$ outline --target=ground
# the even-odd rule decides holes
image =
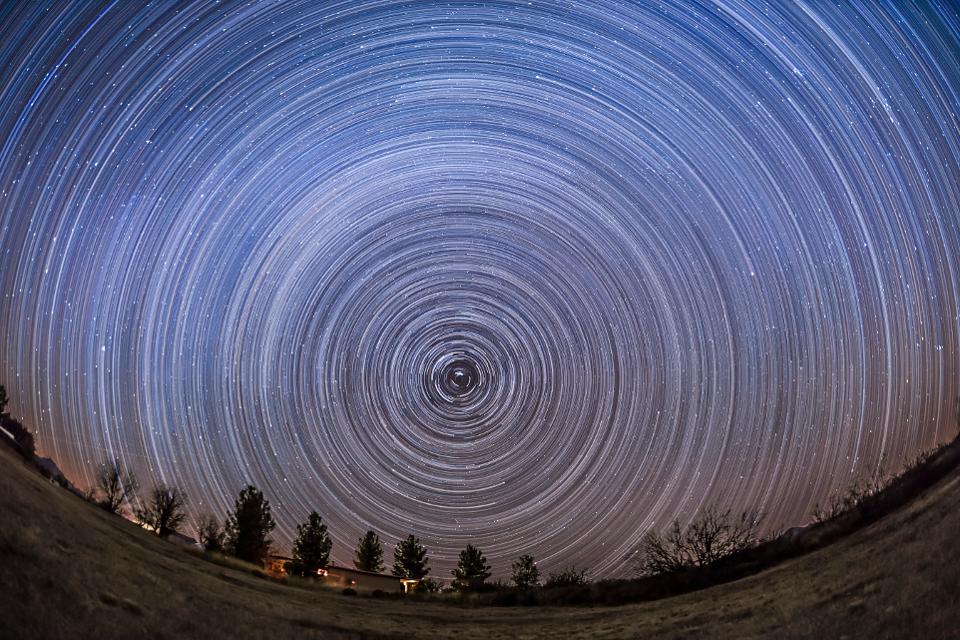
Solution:
[[[576,608],[468,608],[447,604],[348,597],[335,592],[293,587],[204,560],[180,546],[161,540],[121,518],[109,515],[46,480],[4,446],[0,448],[0,638],[26,638],[408,638],[800,638],[960,638],[960,471],[956,471],[905,507],[835,544],[743,580],[674,598],[618,607]]]

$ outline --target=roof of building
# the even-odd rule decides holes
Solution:
[[[332,564],[328,564],[325,568],[329,571],[333,570],[353,573],[357,574],[382,577],[400,580],[400,577],[384,573],[372,572],[349,567]]]

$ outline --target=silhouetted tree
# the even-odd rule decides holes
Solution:
[[[35,455],[35,443],[33,435],[24,425],[7,414],[0,417],[0,426],[11,434],[22,456],[31,461]]]
[[[35,444],[33,434],[23,425],[18,421],[12,418],[6,410],[9,399],[5,388],[0,384],[0,426],[11,434],[22,455],[29,460],[33,460],[35,453]]]
[[[570,566],[550,575],[545,583],[544,587],[561,587],[583,585],[588,583],[586,576],[586,570],[577,570],[574,566]]]
[[[225,529],[226,550],[233,555],[246,561],[259,564],[268,553],[270,547],[269,534],[275,527],[275,522],[272,517],[269,503],[253,485],[249,485],[241,491],[235,503],[235,509],[228,517]]]
[[[332,542],[328,533],[326,526],[317,512],[311,512],[306,523],[298,525],[296,538],[293,545],[293,561],[290,567],[291,573],[306,576],[317,576],[317,570],[327,565],[332,546]]]
[[[422,579],[431,572],[428,566],[429,560],[426,549],[412,533],[407,539],[399,541],[394,551],[394,564],[392,572],[394,576],[413,579]]]
[[[655,575],[674,572],[690,567],[711,565],[726,557],[756,545],[759,517],[745,512],[735,516],[730,509],[721,511],[715,508],[708,508],[685,527],[675,520],[664,533],[651,532],[645,536],[638,549],[635,570],[640,575]]]
[[[185,518],[185,496],[178,488],[160,484],[153,488],[147,501],[136,510],[136,516],[138,521],[154,530],[160,537],[165,538],[176,531]]]
[[[371,530],[367,532],[358,542],[354,564],[357,569],[365,571],[376,572],[378,573],[384,571],[383,558],[383,550],[381,542],[377,534]]]
[[[118,513],[125,501],[129,502],[139,486],[132,472],[124,470],[117,459],[111,462],[102,463],[98,468],[95,475],[96,490],[100,493],[96,498],[97,505],[111,513]]]
[[[490,575],[491,568],[482,552],[470,543],[460,553],[457,568],[451,572],[455,579],[454,586],[459,589],[464,590],[475,589],[481,586]]]
[[[534,558],[530,555],[522,555],[512,563],[512,580],[518,588],[523,589],[533,588],[539,585],[540,577],[539,570],[535,563]]]
[[[198,537],[200,542],[203,546],[205,551],[212,552],[222,552],[224,544],[224,532],[217,518],[211,514],[207,514],[200,519],[198,526]]]

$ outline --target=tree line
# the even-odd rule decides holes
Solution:
[[[685,567],[708,565],[755,544],[757,519],[714,510],[708,510],[686,527],[675,521],[664,533],[649,533],[638,548],[635,567],[639,576],[674,572]],[[142,498],[138,495],[139,484],[133,474],[115,459],[101,464],[95,469],[94,486],[87,493],[87,499],[111,514],[122,513],[126,507],[137,522],[164,539],[177,532],[186,522],[186,494],[176,486],[158,483]],[[233,508],[223,523],[210,513],[202,516],[196,524],[198,539],[205,551],[230,555],[258,565],[270,554],[270,535],[276,525],[269,502],[255,486],[249,485],[240,491]],[[314,576],[329,563],[333,541],[319,513],[314,511],[298,527],[287,572],[301,576]],[[396,543],[393,553],[392,576],[420,581],[418,589],[428,591],[439,590],[439,584],[428,577],[430,573],[428,550],[415,535],[411,534]],[[568,567],[550,575],[542,586],[540,572],[533,555],[526,554],[515,559],[511,566],[511,583],[520,590],[541,586],[554,587],[585,585],[588,581],[585,570]],[[491,575],[491,567],[481,549],[469,543],[459,554],[457,566],[452,572],[454,587],[463,591],[484,589]],[[359,538],[355,549],[353,563],[357,569],[377,573],[385,571],[383,543],[372,529]],[[6,412],[8,400],[5,388],[0,385],[0,425],[10,433],[21,453],[32,460],[34,453],[33,435]]]
[[[826,507],[814,507],[814,523],[799,535],[794,531],[759,538],[760,514],[708,507],[699,511],[688,523],[674,520],[667,528],[647,532],[630,554],[636,577],[649,580],[630,598],[639,599],[644,593],[661,594],[709,584],[736,576],[743,566],[768,565],[830,540],[886,513],[942,476],[951,464],[960,464],[960,437],[916,458],[901,472],[886,479],[879,475],[863,484],[856,481],[846,493],[833,497]],[[161,483],[154,486],[142,501],[137,495],[138,485],[132,473],[115,460],[97,466],[95,484],[86,497],[110,513],[120,513],[126,504],[136,520],[163,538],[177,532],[186,520],[186,496],[179,488]],[[209,513],[195,523],[200,542],[206,552],[228,554],[259,565],[270,552],[270,535],[275,526],[269,502],[260,490],[251,484],[240,491],[232,510],[223,523]],[[314,576],[329,563],[333,543],[320,514],[314,511],[298,526],[288,570],[293,575]],[[418,588],[429,592],[440,588],[430,577],[428,550],[413,533],[396,543],[393,554],[392,575],[419,581]],[[585,570],[569,567],[553,574],[541,585],[540,572],[532,555],[523,555],[513,561],[511,580],[521,596],[536,587],[583,587],[589,583]],[[484,590],[491,575],[491,566],[480,549],[469,543],[460,553],[456,568],[452,571],[454,587],[462,591]],[[368,531],[357,541],[353,563],[357,569],[378,573],[385,571],[383,543],[374,531]],[[13,441],[13,446],[28,459],[34,459],[32,434],[5,411],[8,401],[5,389],[0,385],[0,424]]]
[[[100,464],[95,474],[96,488],[89,495],[89,499],[110,513],[121,513],[125,504],[130,505],[130,512],[138,522],[162,537],[170,537],[186,520],[186,495],[177,488],[164,484],[157,484],[142,501],[137,498],[138,484],[132,472],[125,470],[118,461]],[[269,502],[255,485],[247,485],[239,494],[223,525],[211,513],[202,516],[196,527],[200,543],[207,552],[228,554],[250,563],[261,564],[271,551],[270,535],[276,525]],[[327,526],[317,512],[313,510],[298,527],[292,548],[292,560],[286,568],[289,573],[305,577],[315,576],[328,565],[333,544]],[[396,543],[393,553],[392,576],[421,581],[423,590],[437,590],[440,586],[428,578],[430,571],[428,550],[415,535],[411,534]],[[491,567],[481,549],[469,544],[460,553],[457,567],[452,572],[454,586],[461,590],[481,589],[491,575]],[[383,545],[377,533],[371,530],[360,537],[355,548],[353,564],[358,570],[381,573],[385,570]],[[531,588],[540,585],[540,574],[532,555],[523,555],[513,563],[513,582],[519,588]]]
[[[647,533],[636,550],[634,566],[639,577],[672,573],[688,568],[708,566],[757,544],[758,517],[708,509],[684,527],[677,520],[665,531]],[[94,475],[95,486],[88,491],[87,499],[110,513],[121,513],[126,505],[134,519],[164,539],[177,532],[186,522],[186,495],[179,487],[158,483],[141,500],[137,479],[115,459],[98,465]],[[228,554],[253,564],[261,564],[271,551],[270,535],[276,525],[269,502],[255,486],[249,485],[240,491],[233,508],[222,524],[213,514],[206,514],[195,524],[200,543],[206,552]],[[328,529],[318,512],[312,511],[298,527],[287,572],[300,576],[316,576],[330,561],[332,542]],[[439,590],[439,584],[428,577],[430,573],[428,550],[415,535],[411,534],[397,542],[393,552],[392,574],[397,577],[418,580],[418,588],[427,591]],[[491,575],[491,566],[481,549],[469,543],[459,554],[457,566],[452,572],[454,587],[463,591],[484,589]],[[357,542],[353,562],[356,569],[377,573],[385,571],[383,545],[377,533],[368,530]],[[8,398],[5,389],[0,385],[0,424],[12,435],[21,452],[30,459],[34,456],[33,435],[6,412]],[[511,582],[520,590],[541,586],[540,572],[532,555],[516,557],[511,566]],[[569,567],[550,575],[543,585],[549,587],[579,586],[588,583],[585,570]]]
[[[140,524],[163,539],[178,533],[187,520],[186,493],[174,485],[157,483],[141,498],[139,484],[134,474],[115,459],[98,464],[94,472],[94,485],[84,494],[87,500],[112,514],[129,514]],[[204,514],[195,525],[200,544],[206,552],[226,554],[254,564],[261,564],[270,552],[271,542],[269,537],[276,525],[269,502],[256,486],[250,485],[240,491],[232,510],[222,524],[213,514]],[[301,576],[314,576],[329,563],[333,543],[326,525],[315,510],[298,527],[287,572]],[[428,550],[415,535],[411,534],[396,543],[393,553],[392,576],[421,581],[418,588],[429,591],[439,589],[439,584],[429,578],[430,571]],[[491,566],[480,549],[469,543],[460,553],[457,566],[452,572],[454,586],[462,590],[481,589],[491,575]],[[352,563],[359,570],[377,573],[385,572],[383,543],[372,529],[359,538]],[[17,450],[30,461],[35,457],[34,437],[30,431],[7,413],[8,396],[5,388],[0,384],[0,426],[10,434]],[[532,555],[522,555],[512,563],[512,582],[521,590],[541,585],[540,572]],[[547,585],[585,582],[585,572],[570,568],[551,575],[547,581]]]
[[[686,526],[675,520],[665,531],[647,533],[635,551],[634,568],[639,577],[674,573],[696,567],[708,567],[756,545],[759,515],[707,508]],[[197,526],[199,541],[206,551],[227,554],[258,565],[270,554],[270,535],[276,525],[269,502],[256,486],[248,485],[239,494],[223,526],[211,513],[203,516]],[[312,577],[329,564],[332,542],[327,526],[315,510],[298,526],[287,571],[293,575]],[[185,495],[177,488],[159,483],[132,511],[138,521],[162,537],[175,532],[185,519]],[[419,588],[426,591],[439,590],[439,585],[428,578],[431,570],[427,549],[415,535],[411,534],[396,544],[393,554],[392,576],[420,581]],[[132,502],[138,485],[131,472],[126,472],[115,462],[100,465],[96,475],[97,493],[91,498],[105,510],[117,513],[125,500]],[[491,576],[491,567],[481,549],[469,543],[459,554],[457,566],[452,572],[454,587],[462,591],[482,590]],[[384,572],[383,543],[372,529],[359,538],[355,549],[353,564],[357,569],[377,573]],[[533,555],[523,555],[513,561],[511,580],[519,590],[541,586],[541,576]],[[588,582],[585,571],[570,567],[550,575],[545,587],[582,585]]]

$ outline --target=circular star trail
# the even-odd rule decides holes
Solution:
[[[13,399],[13,412],[38,433],[39,446],[83,486],[96,462],[116,455],[135,469],[144,485],[163,480],[185,488],[193,511],[223,515],[248,481],[264,489],[279,519],[274,538],[283,549],[309,510],[317,509],[332,528],[335,561],[348,563],[357,537],[371,527],[389,544],[413,531],[430,547],[435,575],[444,576],[468,541],[484,550],[501,576],[517,554],[533,553],[546,571],[574,562],[598,578],[629,572],[628,553],[645,531],[713,504],[761,509],[772,527],[799,524],[832,490],[954,435],[960,373],[960,17],[951,3],[607,2],[293,2],[7,3],[0,12],[0,374]]]

